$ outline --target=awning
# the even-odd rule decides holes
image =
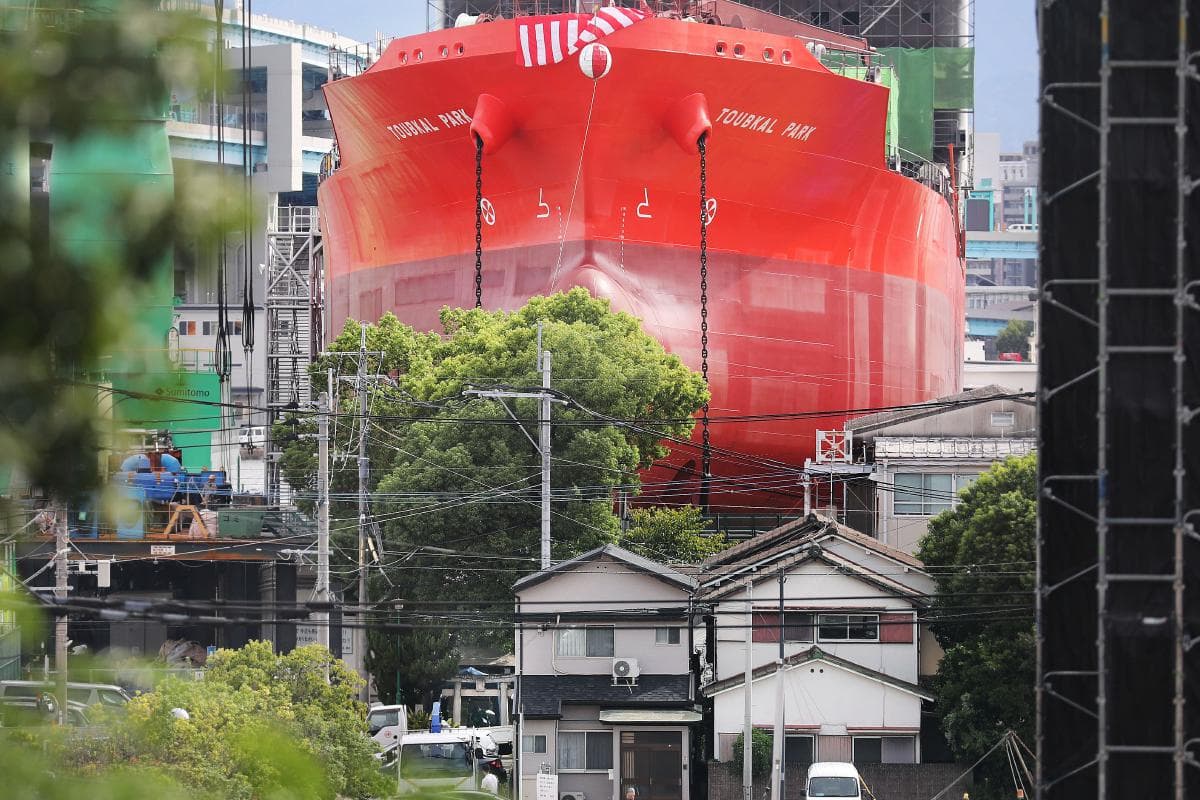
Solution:
[[[601,722],[612,724],[688,724],[701,721],[702,717],[699,712],[688,710],[625,709],[621,710],[601,710],[598,717]]]

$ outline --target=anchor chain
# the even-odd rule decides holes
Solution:
[[[475,136],[476,151],[475,158],[475,187],[476,191],[475,204],[475,308],[482,308],[482,203],[483,199],[482,190],[482,157],[484,144],[481,137]]]
[[[706,134],[702,134],[697,141],[699,155],[700,177],[699,189],[700,209],[700,242],[699,249],[700,271],[700,318],[701,372],[706,388],[709,386],[708,347],[708,293],[707,219],[707,187]],[[702,477],[700,497],[701,507],[707,512],[709,501],[711,474],[711,447],[709,417],[709,404],[706,400],[701,410],[702,442]]]

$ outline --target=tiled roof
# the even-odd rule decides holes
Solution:
[[[570,570],[577,566],[594,560],[601,556],[607,556],[623,562],[636,569],[689,590],[694,589],[697,583],[694,579],[664,564],[652,560],[615,545],[608,544],[556,564],[546,569],[526,575],[517,581],[513,587],[516,591],[549,579],[558,573]]]
[[[614,685],[610,675],[523,675],[520,679],[520,699],[526,718],[560,718],[562,704],[598,705],[604,708],[682,707],[691,705],[693,701],[690,695],[691,675],[643,675],[639,677],[636,685]]]
[[[822,516],[814,514],[804,519],[791,522],[742,542],[711,557],[703,563],[704,573],[698,577],[701,584],[709,583],[714,579],[742,569],[748,565],[769,562],[773,559],[808,542],[816,544],[827,538],[837,537],[916,569],[924,569],[924,563],[908,553],[887,545],[872,537]]]

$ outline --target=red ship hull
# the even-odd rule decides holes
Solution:
[[[419,329],[436,329],[440,307],[474,305],[475,164],[469,117],[483,93],[500,100],[483,161],[483,192],[495,213],[483,229],[483,306],[514,309],[532,296],[582,286],[642,319],[645,329],[692,367],[699,367],[699,165],[680,133],[692,120],[695,93],[702,93],[713,123],[708,146],[707,190],[717,203],[708,227],[711,414],[716,417],[804,412],[825,413],[813,418],[713,424],[713,445],[751,458],[715,457],[714,473],[726,476],[780,472],[765,460],[801,467],[814,450],[816,429],[839,427],[847,409],[900,405],[951,393],[958,390],[963,340],[963,274],[953,213],[943,196],[885,167],[884,140],[887,88],[829,73],[794,38],[655,18],[605,37],[612,69],[599,81],[585,77],[574,57],[553,67],[518,67],[512,20],[399,39],[367,73],[325,86],[341,153],[341,168],[319,188],[327,258],[329,330],[338,331],[347,318],[375,320],[386,310]],[[714,507],[792,507],[800,503],[793,481],[769,479],[775,493],[739,491],[726,482],[713,495]],[[694,488],[697,453],[679,447],[670,473]]]

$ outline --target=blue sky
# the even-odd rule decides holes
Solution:
[[[975,0],[976,26],[976,130],[1000,132],[1005,150],[1018,150],[1024,141],[1036,137],[1037,119],[1037,59],[1034,0]],[[317,25],[362,40],[421,32],[425,29],[426,0],[254,0],[253,11]]]

